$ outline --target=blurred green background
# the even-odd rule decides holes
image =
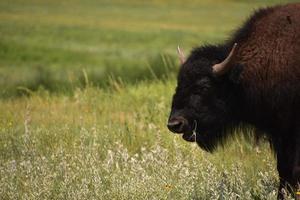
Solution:
[[[268,0],[254,1],[210,1],[206,0],[198,1],[187,0],[183,1],[158,0],[146,1],[131,0],[127,1],[115,0],[89,0],[85,1],[73,0],[19,0],[5,1],[1,0],[0,5],[0,97],[4,98],[27,94],[40,88],[53,92],[61,92],[69,94],[73,92],[76,87],[84,87],[88,78],[89,84],[106,88],[113,81],[129,83],[135,83],[141,81],[173,77],[177,67],[176,48],[178,44],[185,50],[186,54],[194,47],[207,43],[218,43],[229,37],[231,32],[241,25],[255,8],[288,1],[272,1]]]

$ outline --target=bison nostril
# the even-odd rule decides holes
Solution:
[[[171,120],[173,121],[169,121],[169,123],[167,125],[169,130],[176,133],[181,133],[183,130],[184,124],[184,120]]]

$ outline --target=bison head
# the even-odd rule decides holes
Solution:
[[[230,51],[223,48],[215,47],[211,46],[198,49],[192,52],[191,56],[185,61],[183,54],[178,47],[178,51],[181,63],[181,67],[178,76],[176,91],[173,98],[171,111],[167,126],[169,130],[175,133],[183,134],[183,139],[192,142],[196,141],[200,146],[206,150],[211,151],[215,147],[217,142],[224,136],[224,127],[230,122],[230,111],[228,103],[228,99],[231,96],[225,91],[228,91],[228,85],[223,75],[229,70],[235,53],[236,43]]]

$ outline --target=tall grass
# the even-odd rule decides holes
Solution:
[[[104,90],[88,87],[84,89],[75,91],[73,96],[50,95],[45,91],[34,93],[29,97],[24,97],[12,100],[1,101],[0,132],[0,196],[4,199],[274,199],[276,195],[277,184],[278,180],[273,156],[269,149],[267,144],[261,144],[258,151],[241,136],[234,138],[223,148],[218,149],[215,154],[210,154],[201,150],[194,144],[187,143],[179,137],[169,133],[165,126],[170,101],[170,97],[174,87],[174,82],[164,82],[157,81],[153,84],[143,83],[138,86],[126,87],[119,85],[113,93]]]

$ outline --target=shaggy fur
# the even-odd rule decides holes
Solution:
[[[217,144],[233,132],[232,130],[245,124],[255,127],[257,134],[265,133],[272,145],[277,157],[277,168],[280,176],[279,199],[283,197],[280,189],[289,185],[294,189],[300,181],[300,3],[284,5],[259,10],[233,35],[232,39],[221,45],[213,45],[195,48],[181,68],[178,77],[178,84],[173,99],[170,119],[180,116],[186,119],[188,123],[185,127],[184,134],[190,135],[194,127],[194,122],[197,122],[196,141],[201,147],[209,151],[213,150]],[[234,43],[238,43],[235,60],[230,69],[226,74],[219,77],[213,74],[212,66],[224,60],[229,53]]]

